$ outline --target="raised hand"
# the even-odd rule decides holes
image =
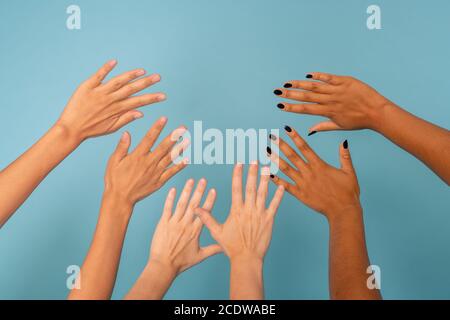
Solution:
[[[340,147],[341,168],[335,168],[325,163],[291,127],[286,126],[285,130],[301,154],[295,151],[290,145],[280,138],[272,135],[270,137],[289,161],[284,160],[275,151],[268,147],[267,151],[271,160],[277,164],[282,172],[292,180],[292,183],[275,175],[271,175],[272,180],[276,185],[285,187],[287,191],[306,205],[325,215],[329,223],[330,231],[330,296],[334,299],[377,299],[382,298],[378,290],[369,288],[367,284],[367,269],[370,265],[365,242],[363,217],[359,197],[360,190],[349,152],[347,139]]]
[[[99,218],[91,246],[81,269],[79,279],[81,288],[72,290],[69,295],[69,299],[110,299],[113,290],[126,230],[136,202],[153,193],[187,165],[186,161],[176,164],[172,164],[172,160],[189,145],[189,140],[185,139],[180,144],[176,143],[185,130],[184,126],[176,129],[157,146],[152,148],[168,120],[164,116],[155,123],[132,153],[127,153],[131,142],[130,136],[126,131],[122,137],[108,164],[105,177],[105,188]]]
[[[187,129],[183,126],[175,130],[169,135],[154,149],[153,146],[167,122],[167,118],[162,117],[155,123],[134,151],[128,154],[128,150],[131,143],[130,135],[125,131],[115,152],[109,161],[105,178],[105,192],[113,194],[117,197],[132,205],[157,190],[163,185],[173,176],[185,167],[188,163],[188,159],[183,159],[180,163],[172,165],[173,161],[183,150],[187,148],[190,142],[187,138],[180,143],[176,144],[178,140]]]
[[[173,188],[169,191],[160,221],[154,233],[150,251],[150,257],[147,265],[140,277],[126,298],[131,299],[161,299],[177,275],[207,258],[218,253],[222,252],[222,248],[216,244],[200,248],[199,239],[203,224],[194,214],[194,209],[200,206],[202,198],[205,192],[207,183],[205,179],[200,180],[195,191],[191,196],[195,181],[191,179],[187,181],[175,208],[174,202],[177,191]],[[212,211],[216,196],[215,190],[211,188],[203,205],[204,210]]]
[[[207,209],[197,208],[196,212],[208,229],[213,237],[223,249],[230,260],[232,269],[231,278],[230,295],[231,299],[260,299],[264,297],[263,290],[262,269],[263,261],[271,240],[274,220],[276,213],[284,192],[284,187],[280,186],[276,192],[269,206],[266,206],[269,178],[269,168],[263,168],[259,185],[257,189],[258,171],[258,164],[254,163],[250,165],[244,199],[242,193],[242,184],[243,164],[237,164],[234,169],[232,183],[232,199],[231,208],[225,224],[219,224]]]
[[[450,168],[448,164],[450,160],[450,131],[435,125],[415,116],[391,102],[371,87],[363,82],[352,77],[334,75],[325,73],[316,72],[306,75],[310,80],[302,81],[294,80],[286,82],[283,88],[276,89],[274,93],[285,99],[296,100],[292,103],[282,102],[277,105],[283,111],[327,117],[329,120],[316,124],[309,129],[309,135],[322,131],[341,130],[371,129],[378,132],[423,162],[448,184],[450,184]]]
[[[314,152],[300,135],[295,130],[286,125],[285,130],[297,148],[301,152],[301,156],[287,143],[281,138],[271,135],[271,139],[278,145],[280,150],[287,158],[290,162],[286,161],[273,150],[269,147],[266,149],[271,160],[276,163],[281,171],[293,181],[292,183],[281,178],[275,175],[271,175],[272,181],[279,186],[283,186],[286,190],[308,206],[317,211],[323,214],[330,219],[337,212],[341,212],[342,209],[348,207],[360,208],[359,195],[359,187],[356,175],[352,164],[347,141],[342,144],[339,151],[341,163],[341,168],[336,168],[326,163]]]
[[[107,63],[86,81],[80,85],[71,98],[57,123],[56,124],[68,132],[69,136],[77,140],[82,141],[88,138],[108,134],[116,131],[130,122],[143,116],[141,112],[136,109],[147,105],[165,100],[165,95],[161,93],[144,94],[139,96],[134,95],[160,81],[160,75],[155,74],[145,77],[145,69],[138,69],[126,72],[113,78],[107,82],[103,83],[107,76],[117,64],[117,60],[112,60]]]

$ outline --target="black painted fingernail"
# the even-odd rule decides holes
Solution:
[[[343,143],[343,145],[344,149],[348,149],[348,142],[346,139]]]
[[[284,104],[280,103],[276,105],[278,106],[277,107],[280,109],[284,109],[285,108]]]
[[[268,155],[272,154],[272,151],[270,147],[267,147],[266,149],[268,154],[270,154]]]
[[[313,135],[318,132],[316,131],[312,131],[307,135],[309,136]]]
[[[313,76],[311,74],[307,74],[306,77],[306,78],[311,79]]]
[[[278,90],[274,90],[274,94],[277,95],[281,95],[282,93],[282,91],[277,89]]]
[[[283,128],[288,132],[292,132],[292,129],[288,126],[287,125]]]
[[[269,138],[274,141],[276,141],[276,136],[272,134],[269,134]]]
[[[285,83],[284,86],[284,88],[291,88],[292,86],[292,84],[290,83]]]
[[[276,177],[272,174],[270,174],[270,178],[273,179]]]

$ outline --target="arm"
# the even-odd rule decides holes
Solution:
[[[162,118],[157,121],[134,151],[128,154],[128,150],[131,143],[130,135],[126,131],[109,161],[105,177],[105,190],[98,221],[93,240],[79,275],[81,289],[72,289],[68,297],[70,299],[110,299],[113,290],[127,227],[134,207],[137,202],[156,191],[172,177],[186,166],[185,162],[170,167],[172,152],[178,153],[186,148],[190,141],[186,140],[179,144],[175,145],[177,138],[184,132],[181,128],[165,138],[153,152],[149,152],[166,123],[166,119]]]
[[[203,225],[199,219],[195,219],[194,209],[199,206],[206,188],[207,183],[205,179],[200,180],[191,198],[191,194],[195,182],[191,179],[186,184],[175,209],[173,208],[176,192],[174,188],[169,191],[162,215],[154,234],[150,251],[150,257],[147,265],[137,281],[125,298],[132,300],[140,299],[153,300],[162,299],[176,277],[181,273],[209,257],[222,251],[221,247],[216,244],[201,248],[199,244],[199,240]],[[203,209],[212,210],[215,201],[216,195],[215,190],[211,188],[203,205]]]
[[[135,119],[142,117],[142,113],[133,109],[152,103],[160,101],[165,97],[161,94],[148,94],[137,97],[130,97],[136,93],[159,81],[159,74],[139,79],[132,83],[128,83],[144,74],[142,69],[128,72],[118,76],[103,85],[102,82],[116,64],[116,61],[111,61],[103,66],[100,70],[78,88],[70,100],[60,118],[52,128],[36,143],[32,147],[6,168],[0,172],[0,228],[8,220],[46,176],[64,159],[82,143],[85,139],[114,132]]]
[[[265,255],[269,247],[272,235],[273,224],[276,213],[284,192],[284,187],[280,186],[276,192],[269,206],[265,205],[268,191],[269,175],[269,168],[265,167],[262,171],[259,187],[257,189],[258,171],[258,163],[250,164],[245,194],[245,200],[242,196],[242,178],[243,164],[235,165],[232,184],[232,203],[229,215],[225,223],[221,225],[217,222],[208,210],[198,208],[196,212],[210,231],[212,236],[224,250],[230,261],[231,266],[230,283],[230,300],[259,300],[264,299],[263,276],[263,263]]]
[[[381,299],[379,291],[368,288],[366,271],[370,264],[365,243],[363,217],[359,199],[360,191],[355,171],[352,164],[347,140],[340,147],[341,168],[337,169],[324,162],[292,128],[286,126],[285,130],[296,146],[301,152],[301,156],[287,143],[282,139],[271,135],[271,140],[278,145],[282,153],[289,159],[290,164],[278,155],[269,147],[268,151],[270,159],[278,165],[281,171],[287,175],[295,184],[289,182],[275,175],[271,175],[273,183],[285,187],[287,191],[309,207],[321,213],[327,218],[330,229],[330,264],[329,268],[330,280],[330,295],[332,299]]]
[[[450,131],[430,123],[411,114],[390,101],[366,84],[354,78],[321,73],[311,73],[306,77],[316,81],[290,81],[284,85],[285,89],[278,89],[274,92],[284,98],[305,102],[300,104],[284,103],[277,105],[284,111],[323,116],[331,120],[316,124],[310,130],[310,135],[320,131],[370,129],[378,132],[420,160],[432,170],[448,184],[450,184],[450,168],[448,164],[450,160]]]
[[[332,299],[380,299],[381,297],[379,290],[372,290],[367,287],[367,282],[368,274],[365,272],[370,264],[365,241],[363,217],[361,208],[355,207],[347,207],[335,212],[332,214],[342,218],[329,221],[330,235],[329,269],[330,285],[330,295]]]

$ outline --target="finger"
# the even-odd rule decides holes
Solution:
[[[131,81],[143,75],[147,72],[143,69],[136,69],[134,70],[125,72],[113,78],[104,84],[100,87],[101,89],[102,90],[108,93],[112,93],[115,92]]]
[[[335,87],[332,86],[325,83],[316,82],[312,81],[307,81],[291,80],[284,84],[284,88],[290,89],[301,89],[317,93],[328,94],[335,92]]]
[[[236,164],[233,171],[232,182],[232,205],[235,204],[233,205],[239,206],[243,204],[242,191],[242,182],[243,168],[243,164],[239,163],[237,164]]]
[[[298,155],[294,149],[287,143],[282,139],[275,136],[271,134],[270,139],[275,142],[274,143],[278,145],[281,151],[300,171],[305,169],[306,164],[302,157]]]
[[[161,159],[159,164],[158,165],[159,169],[164,169],[168,167],[171,164],[188,148],[190,144],[190,140],[186,138],[180,143],[175,145],[170,152],[169,152]]]
[[[129,148],[131,143],[131,138],[129,133],[125,131],[122,135],[120,140],[111,158],[115,160],[114,161],[118,162],[122,160],[128,153]]]
[[[108,131],[110,132],[114,132],[135,120],[143,117],[143,114],[139,111],[136,110],[132,110],[125,113],[120,116],[114,124]]]
[[[202,208],[208,211],[210,211],[212,210],[216,199],[217,193],[215,189],[211,189],[208,193],[208,194]]]
[[[335,75],[326,73],[316,72],[312,72],[307,74],[306,78],[311,79],[317,80],[333,85],[338,85],[342,83],[343,82],[342,77]]]
[[[279,207],[280,204],[283,197],[285,188],[282,185],[278,187],[272,200],[270,204],[268,209],[268,213],[273,216],[275,216]]]
[[[162,218],[166,219],[167,220],[171,218],[174,202],[176,195],[176,190],[175,188],[171,188],[168,193],[164,206]]]
[[[200,262],[212,256],[220,253],[224,251],[223,250],[218,244],[214,244],[206,247],[201,248],[199,256],[200,258],[199,262]]]
[[[301,173],[294,168],[269,147],[267,147],[267,153],[270,160],[276,164],[278,168],[290,178],[294,181],[298,181],[301,177]]]
[[[101,83],[106,77],[114,68],[117,64],[117,60],[110,60],[110,61],[106,63],[93,75],[86,81],[86,84],[91,88],[99,86]]]
[[[283,98],[289,99],[306,102],[319,103],[325,103],[330,101],[330,97],[328,95],[310,92],[309,91],[305,91],[289,90],[279,88],[274,91],[274,94],[279,96]]]
[[[270,177],[272,182],[274,182],[277,186],[281,186],[286,190],[292,194],[296,193],[295,192],[296,186],[273,174],[271,174]]]
[[[212,211],[216,198],[216,193],[215,189],[211,189],[208,193],[208,194],[202,208],[210,212]],[[197,230],[198,230],[199,234],[200,234],[203,224],[201,220],[197,217],[194,222],[194,229]],[[195,213],[195,207],[194,209],[194,215]]]
[[[260,182],[259,185],[257,195],[256,205],[258,209],[265,209],[266,201],[268,190],[268,185],[270,178],[270,168],[268,167],[263,167],[261,170]]]
[[[340,146],[340,157],[341,169],[346,172],[355,175],[355,173],[352,161],[350,152],[348,148],[348,142],[346,139]]]
[[[282,103],[278,103],[278,108],[284,111],[289,112],[295,113],[312,115],[329,117],[330,115],[329,107],[325,105],[317,104],[300,104]]]
[[[183,219],[185,219],[188,221],[192,221],[194,216],[194,209],[200,206],[200,203],[206,188],[207,184],[207,183],[206,179],[202,178],[203,179],[200,179],[194,192],[190,200]]]
[[[306,142],[295,130],[288,126],[285,126],[285,130],[290,138],[291,138],[301,153],[309,163],[312,163],[317,162],[322,160],[318,157],[318,156],[310,147]]]
[[[256,194],[257,186],[256,188],[258,177],[258,163],[253,161],[250,165],[248,172],[246,186],[245,202],[246,204],[255,205],[256,203]]]
[[[153,93],[151,94],[145,94],[137,96],[133,96],[121,101],[114,104],[115,108],[118,112],[125,111],[142,107],[151,104],[157,103],[165,100],[167,96],[163,93]]]
[[[194,181],[193,179],[189,179],[186,183],[181,194],[174,212],[173,218],[175,218],[179,220],[184,216],[188,205],[190,196],[192,192],[194,185]]]
[[[319,123],[310,128],[309,133],[310,131],[310,136],[312,132],[317,133],[315,132],[328,131],[338,130],[342,130],[344,129],[335,123],[336,122],[330,121],[326,121]]]
[[[154,144],[167,123],[167,119],[166,117],[162,117],[156,121],[148,131],[140,143],[136,148],[134,152],[137,152],[141,154],[145,154],[149,153]]]
[[[196,208],[195,210],[195,214],[199,217],[202,222],[208,229],[213,237],[215,237],[220,231],[221,226],[220,225],[211,214],[210,212],[202,208]]]
[[[162,186],[164,184],[174,176],[182,170],[188,165],[189,161],[187,158],[185,159],[184,159],[178,164],[170,167],[163,172],[159,180]]]
[[[111,95],[113,96],[115,101],[124,99],[137,93],[159,82],[161,78],[159,74],[153,74],[153,75],[143,78],[137,80],[133,82],[129,83],[125,85]]]
[[[158,161],[166,155],[169,154],[170,156],[170,151],[177,142],[182,135],[186,132],[187,128],[183,126],[180,126],[180,127],[176,129],[170,134],[156,147],[152,153],[152,157],[155,157]]]

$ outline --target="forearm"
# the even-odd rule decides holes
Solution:
[[[263,261],[259,259],[242,257],[230,259],[231,268],[230,281],[230,300],[264,300],[263,273]]]
[[[159,300],[163,298],[176,276],[176,272],[170,267],[162,264],[156,261],[150,261],[138,279],[133,287],[124,299],[131,300]]]
[[[368,289],[367,282],[368,275],[366,272],[370,264],[366,248],[362,210],[363,209],[351,207],[344,210],[334,215],[337,218],[329,220],[330,226],[330,260],[329,264],[330,290],[330,295],[332,299],[379,299],[382,297],[377,289]]]
[[[91,246],[81,269],[79,281],[82,288],[72,290],[67,298],[72,299],[93,299],[97,300],[104,299],[110,299],[114,286],[125,236],[132,209],[131,205],[125,204],[120,200],[112,196],[105,195],[103,201],[99,219]]]
[[[383,107],[374,129],[399,146],[419,159],[439,176],[443,180],[450,185],[450,166],[448,165],[450,161],[450,131],[435,125],[417,117],[393,104],[389,103]]]
[[[58,126],[54,126],[36,143],[32,147],[6,168],[0,172],[0,201],[1,205],[0,214],[0,228],[20,206],[47,175],[65,158],[74,150],[78,147],[81,141],[71,137],[64,129]]]

